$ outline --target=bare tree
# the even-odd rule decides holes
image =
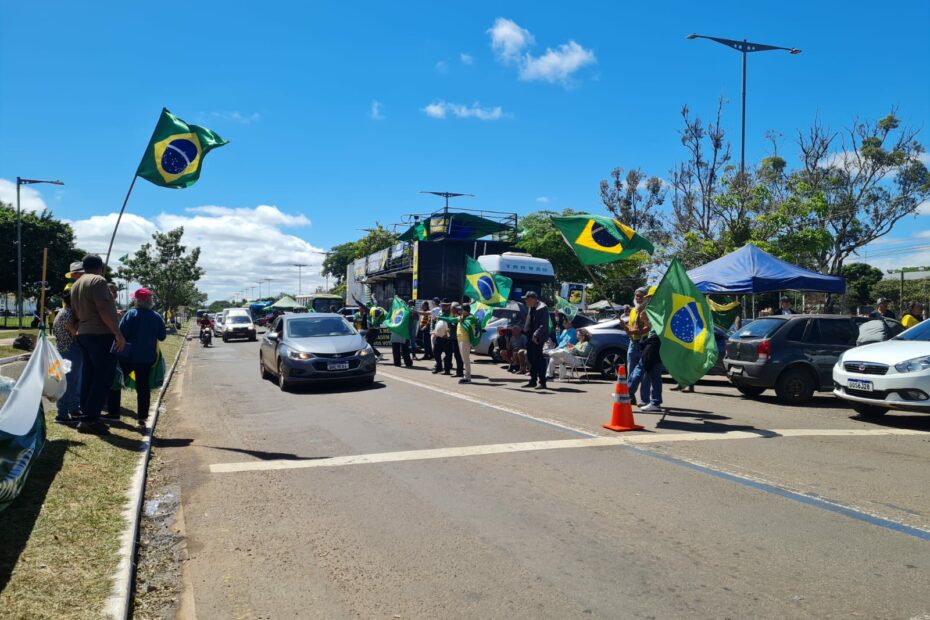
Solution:
[[[600,197],[607,210],[616,218],[655,243],[665,243],[669,236],[659,209],[665,200],[666,190],[662,179],[654,176],[649,177],[640,169],[630,169],[623,178],[623,168],[613,168],[610,174],[610,180],[601,180],[600,185]]]
[[[889,115],[875,122],[857,121],[846,131],[833,133],[816,122],[806,133],[798,134],[803,167],[792,179],[795,190],[820,203],[821,207],[815,210],[812,225],[827,229],[833,242],[821,250],[816,258],[820,271],[838,274],[846,259],[857,250],[890,232],[895,224],[903,218],[916,212],[920,203],[930,197],[930,174],[922,159],[924,148],[916,139],[919,130],[901,124],[893,109]]]

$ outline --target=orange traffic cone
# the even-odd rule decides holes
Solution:
[[[628,390],[625,365],[619,365],[617,373],[617,379],[613,396],[612,418],[610,423],[601,425],[607,429],[619,432],[637,430],[643,430],[643,426],[635,424]]]

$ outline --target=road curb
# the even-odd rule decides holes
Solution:
[[[157,399],[150,408],[148,425],[140,447],[141,457],[131,482],[124,516],[127,521],[127,526],[120,538],[119,565],[113,576],[114,584],[103,610],[105,617],[117,620],[124,620],[130,617],[135,554],[147,475],[147,470],[151,449],[151,443],[163,398],[167,391],[174,374],[180,358],[186,347],[191,327],[182,335],[183,340],[171,367],[168,371]]]

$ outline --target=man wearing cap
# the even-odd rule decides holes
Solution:
[[[546,376],[547,364],[543,351],[543,347],[549,337],[549,315],[547,305],[539,300],[535,291],[529,291],[522,297],[527,307],[527,313],[523,330],[527,337],[527,361],[529,365],[530,377],[529,382],[523,386],[538,389],[546,389]]]
[[[645,310],[647,303],[647,295],[650,290],[646,287],[639,287],[634,292],[634,306],[629,310],[628,319],[620,322],[619,327],[628,333],[630,340],[628,347],[626,369],[628,379],[632,377],[633,372],[640,363],[642,352],[641,341],[649,330],[648,322],[645,318]],[[640,401],[644,402],[648,401],[648,388],[646,384],[640,384]],[[632,404],[636,405],[636,386],[631,383],[630,394]]]
[[[108,395],[116,369],[116,358],[111,349],[121,352],[127,343],[119,329],[115,301],[103,276],[105,268],[102,259],[96,255],[86,255],[82,262],[84,274],[71,288],[71,301],[78,342],[84,354],[84,376],[82,384],[83,416],[78,427],[78,431],[96,434],[108,434],[108,429],[100,420],[100,415]]]
[[[886,318],[896,319],[896,315],[889,307],[890,299],[881,296],[876,302],[877,308],[868,315],[873,319]]]
[[[792,308],[793,304],[792,299],[786,296],[782,296],[780,299],[778,311],[775,312],[776,315],[792,315],[799,314]]]

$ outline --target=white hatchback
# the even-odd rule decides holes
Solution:
[[[838,397],[851,402],[854,409],[864,417],[875,417],[885,414],[889,409],[926,413],[930,413],[930,319],[905,331],[888,341],[853,348],[842,354],[833,370],[834,394]]]

